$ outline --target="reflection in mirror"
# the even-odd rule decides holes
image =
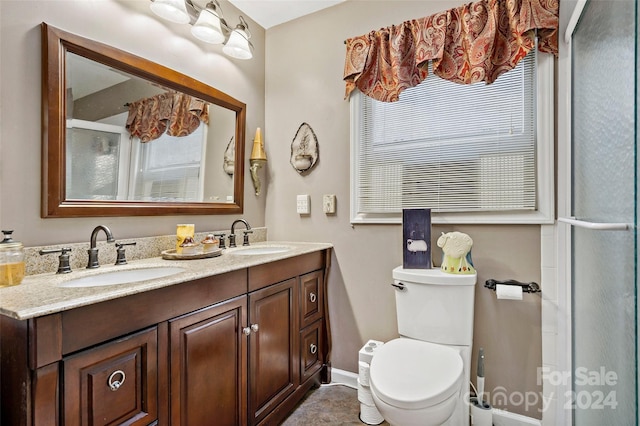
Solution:
[[[234,213],[242,212],[243,167],[244,147],[233,142],[244,140],[245,105],[212,88],[169,69],[107,46],[70,34],[43,24],[46,50],[44,68],[47,90],[43,90],[43,103],[50,125],[44,127],[43,172],[43,217]],[[51,123],[60,123],[59,131]]]
[[[224,153],[223,168],[226,173],[230,176],[234,175],[235,155],[235,144],[233,136],[228,144],[226,149]]]
[[[233,138],[235,130],[235,112],[218,106],[205,104],[207,112],[204,121],[190,111],[185,112],[197,120],[197,125],[191,133],[178,136],[169,135],[169,128],[149,141],[146,136],[153,128],[150,124],[152,117],[141,117],[144,130],[132,132],[132,126],[127,124],[136,118],[134,105],[142,105],[159,97],[171,101],[172,90],[67,52],[66,57],[66,82],[67,125],[66,136],[66,199],[201,202],[233,202],[233,181],[224,166],[217,168],[226,153],[226,141]],[[171,121],[169,117],[157,121],[158,125]]]

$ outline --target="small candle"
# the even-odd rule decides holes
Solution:
[[[255,134],[254,143],[256,143],[256,142],[261,144],[262,142],[261,133],[261,129],[258,127]]]
[[[193,238],[195,233],[195,224],[178,224],[176,234],[176,254],[182,254],[182,248],[181,246],[186,237]]]

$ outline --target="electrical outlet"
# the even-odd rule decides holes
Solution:
[[[302,195],[297,195],[297,213],[302,215],[305,214],[310,214],[310,195],[306,194]]]
[[[335,194],[326,194],[324,195],[323,196],[323,209],[324,213],[329,214],[335,214],[336,212],[336,198]]]

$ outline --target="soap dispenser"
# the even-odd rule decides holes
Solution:
[[[25,274],[24,249],[22,243],[13,240],[12,237],[13,230],[1,230],[5,237],[0,243],[0,287],[5,287],[17,285],[21,283]]]

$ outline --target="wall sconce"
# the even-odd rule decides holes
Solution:
[[[191,31],[193,36],[202,41],[212,44],[224,44],[223,51],[226,55],[238,59],[250,59],[253,55],[253,45],[248,41],[251,37],[246,20],[242,16],[238,17],[240,21],[233,30],[223,18],[222,11],[218,0],[213,0],[207,3],[203,9],[189,0],[152,0],[150,8],[157,15],[172,22],[192,25]]]
[[[253,143],[253,146],[250,158],[250,171],[254,186],[256,196],[260,194],[261,184],[258,175],[258,171],[267,161],[266,153],[264,150],[264,144],[261,136],[261,132],[260,128],[257,128],[255,136]]]

